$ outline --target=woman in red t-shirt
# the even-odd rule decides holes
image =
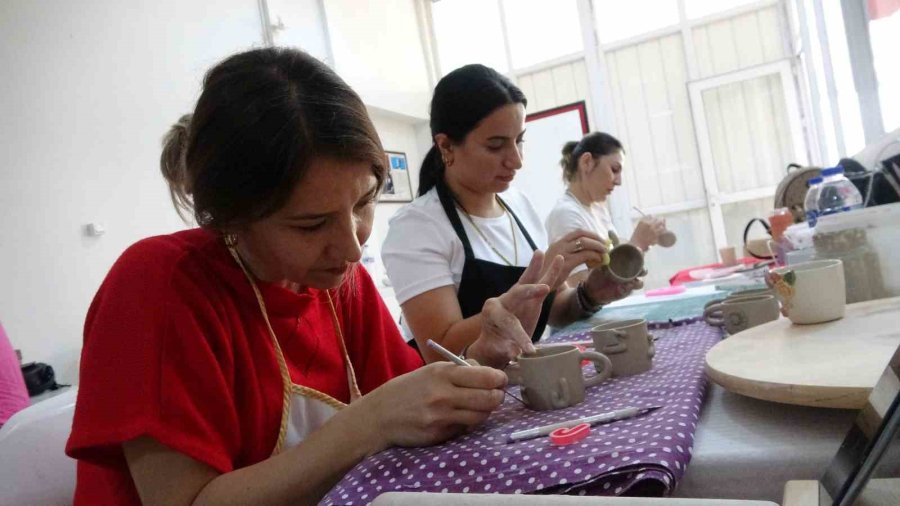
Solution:
[[[403,342],[371,279],[358,262],[373,221],[374,203],[386,177],[385,155],[361,99],[327,66],[300,51],[270,48],[250,51],[227,58],[208,73],[194,113],[183,118],[167,135],[161,165],[179,211],[191,211],[201,228],[145,239],[130,247],[113,266],[92,303],[86,321],[79,394],[67,453],[78,460],[76,504],[245,504],[315,502],[358,460],[392,445],[417,446],[438,443],[484,421],[502,401],[506,375],[488,367],[458,367],[446,362],[422,366],[421,358]],[[484,363],[504,363],[521,351],[532,351],[530,332],[506,308],[528,308],[536,315],[554,277],[561,276],[562,258],[555,258],[542,279],[543,255],[538,255],[512,291],[487,302],[478,352],[490,355],[470,357]]]

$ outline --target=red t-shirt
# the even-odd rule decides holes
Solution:
[[[79,460],[75,502],[87,504],[140,504],[121,447],[123,442],[145,435],[223,473],[268,459],[276,443],[282,416],[283,387],[274,347],[250,284],[218,236],[206,230],[197,229],[146,239],[130,247],[115,263],[93,301],[86,319],[79,390],[67,455]],[[259,283],[270,319],[294,383],[319,390],[343,402],[349,402],[349,384],[325,291],[309,289],[296,293],[272,284]],[[420,367],[422,359],[404,342],[365,268],[357,267],[351,282],[331,292],[360,390],[365,394],[390,379]]]

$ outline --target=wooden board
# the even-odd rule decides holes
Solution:
[[[795,325],[785,318],[740,332],[718,343],[706,354],[706,374],[714,381],[730,391],[759,399],[790,404],[821,407],[857,409],[864,407],[868,396],[900,342],[900,296],[848,305],[845,317],[836,321],[813,325]]]

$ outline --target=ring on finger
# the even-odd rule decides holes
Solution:
[[[575,247],[574,252],[579,252],[583,250],[584,248],[581,239],[577,239],[574,243]]]

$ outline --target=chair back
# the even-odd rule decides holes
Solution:
[[[0,430],[0,504],[39,504],[44,505],[71,504],[74,496],[76,476],[76,461],[65,455],[65,446],[71,430],[78,387],[72,387],[57,395],[15,413]]]

